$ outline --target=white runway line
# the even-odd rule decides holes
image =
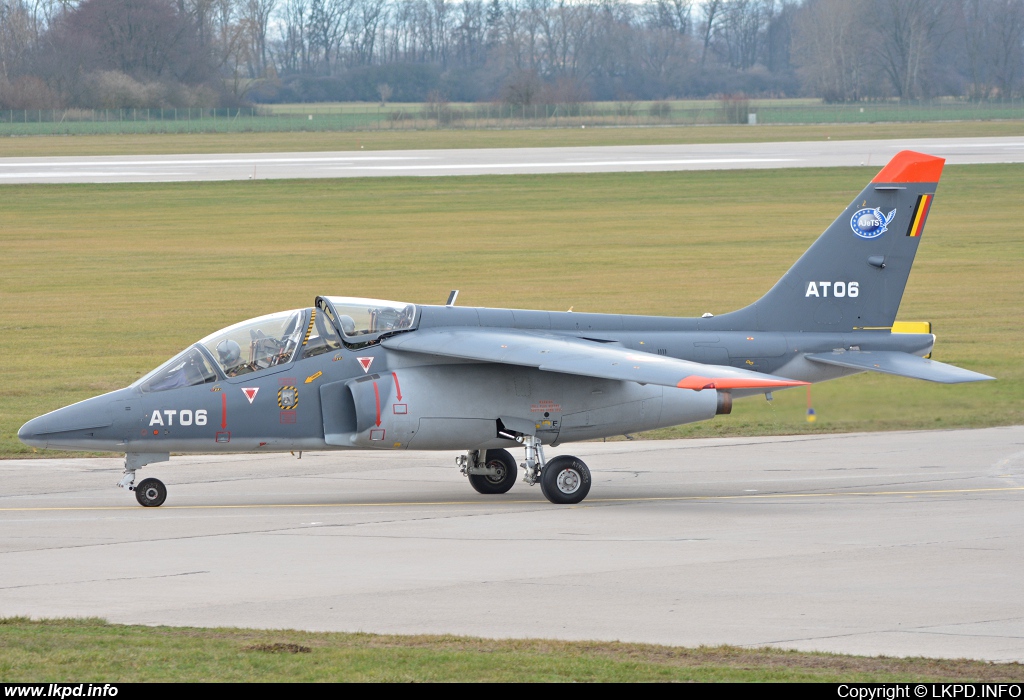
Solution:
[[[389,170],[394,171],[415,169],[426,170],[478,169],[491,170],[522,168],[598,168],[613,172],[620,168],[635,166],[706,165],[784,163],[797,162],[797,159],[770,158],[722,158],[716,159],[637,160],[574,161],[507,163],[486,163],[401,166],[363,166],[367,170]]]
[[[590,147],[421,150],[376,152],[274,153],[202,155],[0,158],[0,183],[38,183],[229,181],[277,179],[420,176],[444,176],[657,171],[873,166],[879,168],[901,149],[917,150],[947,158],[949,164],[1024,162],[1024,144],[1019,137],[982,138],[708,144],[681,144]]]

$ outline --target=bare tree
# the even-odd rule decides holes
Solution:
[[[657,0],[641,7],[644,27],[629,42],[635,46],[634,56],[646,72],[662,81],[668,79],[672,73],[680,73],[689,57],[692,3],[684,0]]]
[[[878,61],[881,70],[887,77],[897,96],[902,99],[911,99],[924,95],[923,85],[929,60],[943,35],[943,20],[949,4],[943,0],[872,0],[871,26],[876,37],[874,54]]]
[[[502,5],[503,11],[499,18],[499,28],[498,33],[504,41],[504,51],[508,57],[508,62],[517,70],[522,70],[532,63],[524,59],[525,50],[523,37],[524,33],[523,24],[524,10],[521,6],[519,0],[504,0]]]
[[[959,36],[962,42],[963,54],[966,65],[967,76],[969,80],[967,88],[970,99],[978,99],[987,97],[991,89],[988,71],[991,63],[987,60],[990,49],[992,22],[991,14],[987,12],[989,3],[985,0],[960,0],[957,5]]]
[[[866,32],[864,21],[864,0],[809,0],[795,20],[793,53],[810,93],[821,97],[830,102],[857,100],[863,95],[865,60],[862,38]]]
[[[700,61],[701,66],[705,65],[706,59],[711,41],[722,18],[723,0],[707,0],[701,8],[701,15],[700,30],[702,46]]]
[[[74,47],[80,65],[87,70],[116,70],[137,79],[175,79],[187,82],[199,82],[209,77],[207,56],[196,26],[172,0],[89,0],[62,18],[57,28],[59,36],[67,41],[66,48]]]
[[[454,47],[455,60],[462,65],[472,65],[481,63],[485,60],[486,40],[486,17],[484,5],[482,0],[465,0],[456,7],[454,27]]]
[[[555,0],[551,3],[538,2],[536,6],[541,33],[542,63],[544,73],[550,78],[556,79],[575,78],[578,74],[578,48],[585,42],[590,23],[589,7],[584,4],[571,4],[565,0]],[[563,92],[573,90],[564,87]]]
[[[731,67],[743,70],[749,69],[758,63],[766,31],[775,13],[775,0],[724,0],[719,11],[720,19],[715,33],[721,40],[725,60]]]
[[[38,39],[35,19],[26,5],[20,0],[3,0],[0,4],[0,77],[5,78],[19,74],[26,68],[26,62]]]
[[[252,77],[262,77],[267,75],[268,61],[268,54],[267,39],[270,22],[277,5],[277,0],[245,0],[243,9],[250,51],[253,61]]]
[[[681,35],[688,35],[691,30],[693,0],[656,0],[652,4],[659,19],[659,26],[673,29]]]
[[[501,98],[523,106],[544,99],[570,104],[589,94],[600,99],[645,99],[733,92],[795,93],[794,64],[802,92],[838,102],[883,94],[909,99],[938,94],[963,94],[976,99],[1018,96],[1024,80],[1024,0],[0,0],[0,100],[19,91],[30,102],[86,103],[90,84],[115,102],[124,94],[137,103],[152,98],[151,83],[195,85],[205,79],[210,90],[239,101],[256,78],[275,76],[281,81],[261,81],[260,96],[294,98],[390,100],[374,87],[390,85],[395,99],[422,99],[431,91],[443,91],[453,99]],[[335,80],[306,80],[299,76],[340,77]]]
[[[380,30],[382,25],[387,22],[389,10],[385,0],[357,0],[353,10],[353,23],[350,35],[351,49],[350,63],[356,65],[368,65],[373,63],[376,55]]]
[[[282,37],[278,53],[280,66],[286,72],[297,73],[309,70],[310,64],[307,32],[309,13],[309,0],[284,0],[282,24]]]
[[[1008,99],[1020,93],[1022,77],[1024,70],[1024,0],[993,0],[993,23],[995,30],[991,44],[992,50],[992,72],[1001,98]]]
[[[338,50],[353,23],[353,0],[310,0],[307,31],[310,63],[315,71],[324,75],[332,75],[338,58]]]

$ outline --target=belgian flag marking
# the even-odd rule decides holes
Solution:
[[[918,197],[906,235],[910,237],[919,237],[923,231],[924,224],[928,213],[933,196],[933,194],[923,194]]]

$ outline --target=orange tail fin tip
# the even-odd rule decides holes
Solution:
[[[871,182],[877,183],[937,183],[941,176],[945,159],[908,150],[897,153]]]

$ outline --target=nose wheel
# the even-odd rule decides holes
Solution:
[[[134,493],[139,504],[146,507],[157,507],[163,504],[167,496],[167,490],[164,484],[160,480],[153,478],[147,478],[134,487]]]

